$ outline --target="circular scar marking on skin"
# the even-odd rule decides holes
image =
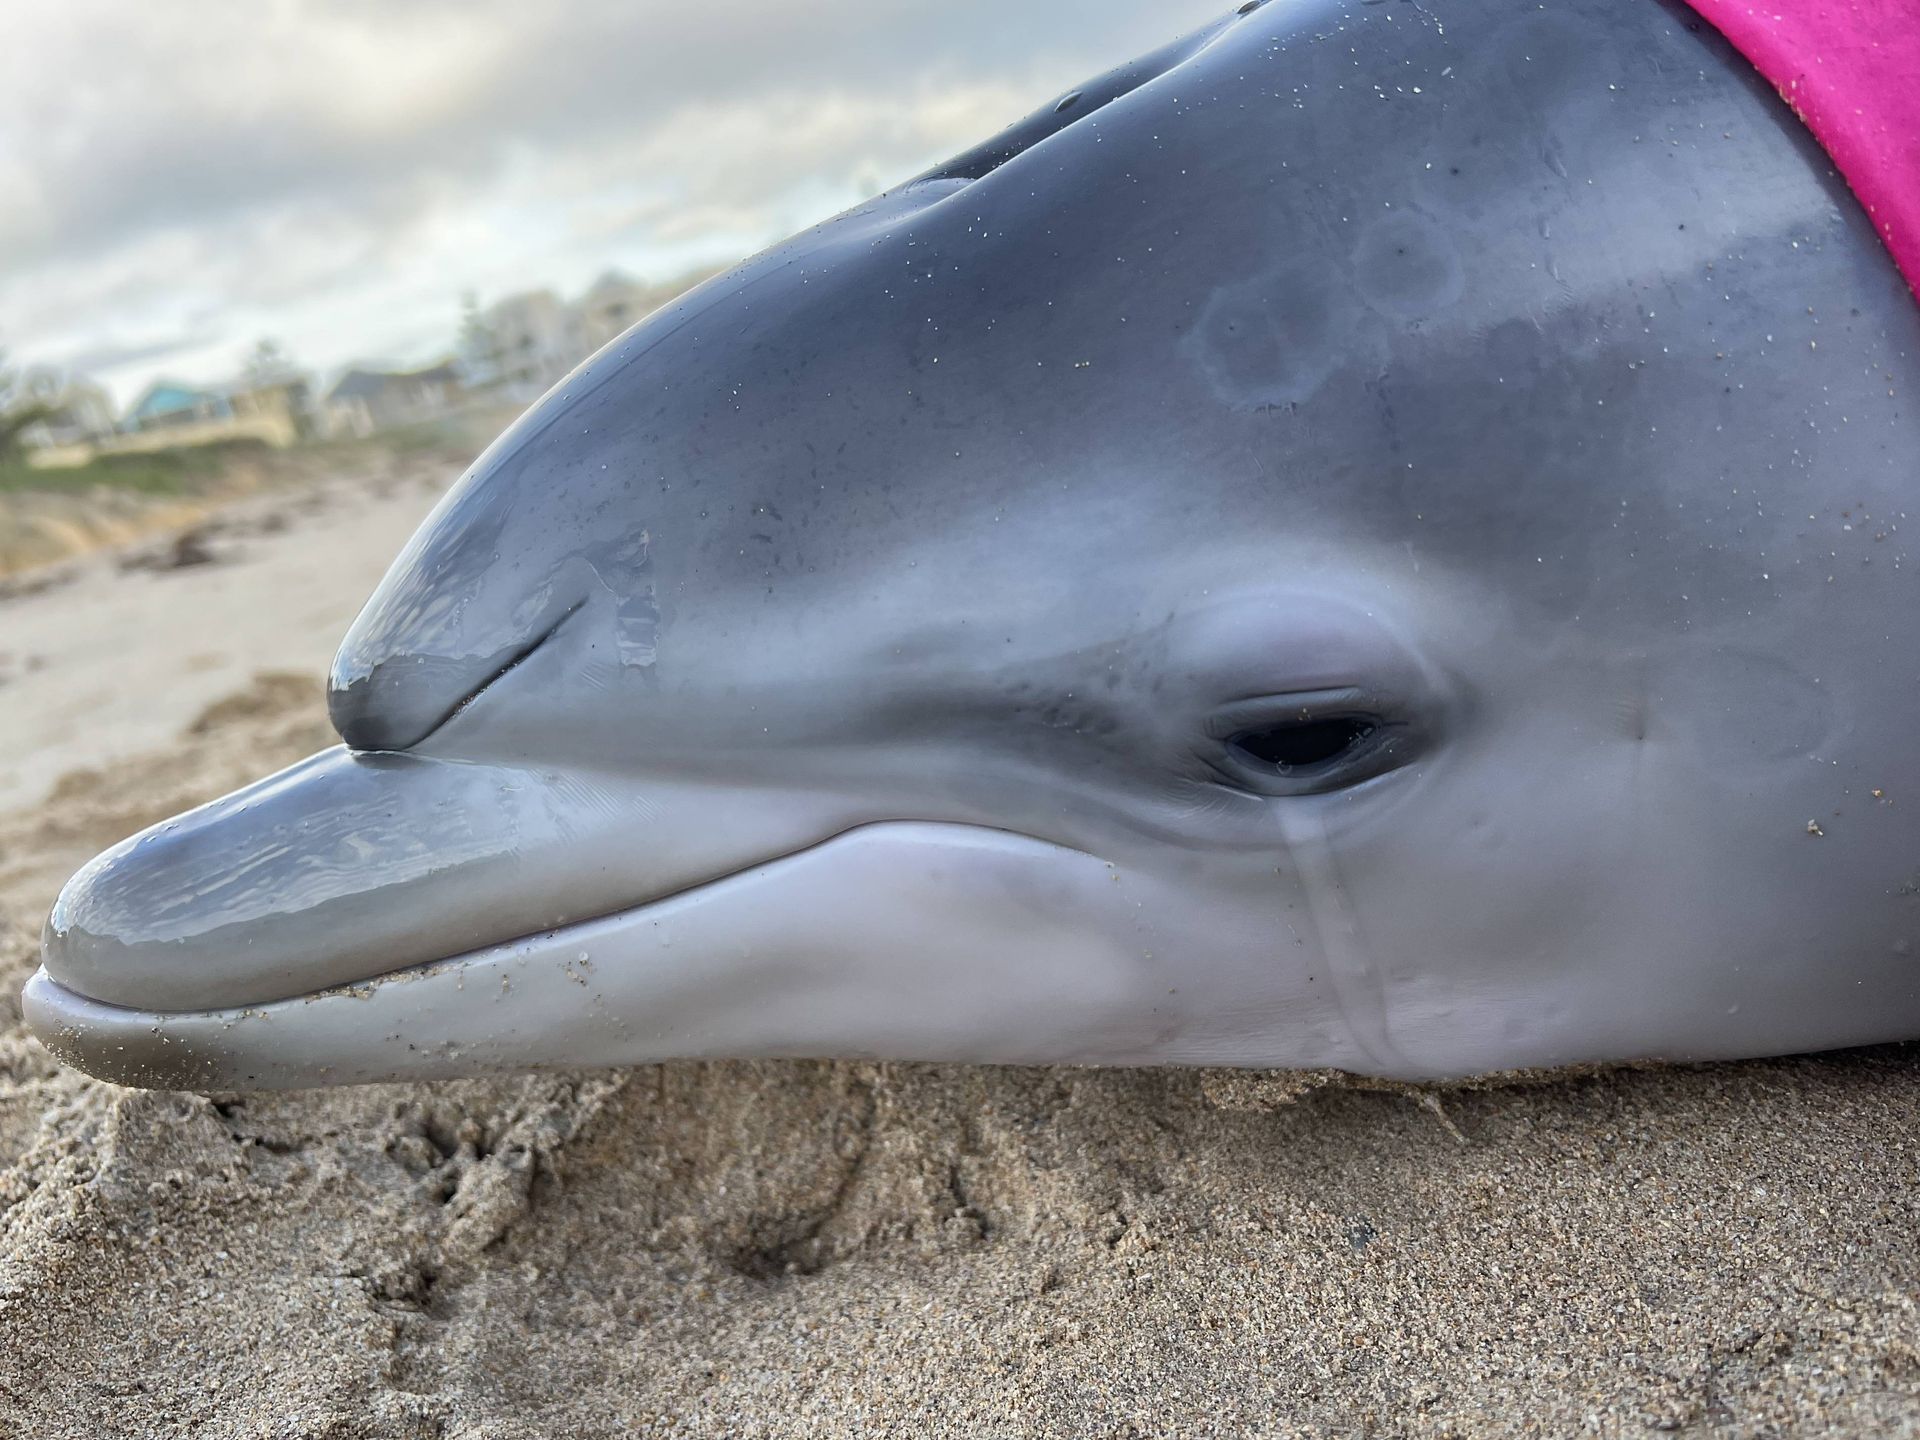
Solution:
[[[1362,298],[1377,310],[1399,319],[1414,320],[1450,306],[1460,298],[1465,283],[1459,250],[1442,226],[1415,212],[1399,211],[1370,223],[1356,248],[1354,258],[1355,280]]]
[[[1300,404],[1311,397],[1336,370],[1379,348],[1379,322],[1341,278],[1316,265],[1280,268],[1214,289],[1182,347],[1185,353],[1196,362],[1220,399],[1238,409]]]

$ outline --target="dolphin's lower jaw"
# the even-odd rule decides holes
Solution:
[[[310,994],[258,1004],[203,1010],[151,1010],[96,1001],[40,969],[23,992],[27,1025],[59,1058],[118,1084],[190,1089],[273,1088],[447,1077],[528,1068],[584,1067],[687,1058],[885,1055],[894,1059],[1125,1063],[1208,1058],[1222,1040],[1192,1034],[1190,1006],[1169,988],[1141,885],[1094,856],[1022,836],[967,825],[896,822],[867,825],[782,859],[626,911]]]

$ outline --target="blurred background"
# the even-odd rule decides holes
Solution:
[[[371,434],[484,401],[524,405],[585,356],[686,285],[976,142],[1079,81],[1223,12],[1220,0],[817,0],[809,5],[422,0],[401,7],[367,0],[211,0],[157,7],[82,0],[18,11],[0,65],[0,319],[7,461],[70,469],[103,455],[251,437],[269,445]],[[5,486],[27,483],[10,464]]]
[[[690,285],[977,142],[1091,77],[1225,13],[1225,0],[817,0],[807,5],[595,0],[534,5],[493,0],[204,0],[161,6],[73,0],[14,10],[0,55],[0,812],[35,805],[72,779],[133,756],[174,752],[218,707],[266,686],[274,713],[319,717],[320,678],[352,616],[441,491],[511,419],[587,356]],[[249,761],[255,774],[286,757],[270,746]]]

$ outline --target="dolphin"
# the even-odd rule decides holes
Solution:
[[[723,1056],[1324,1068],[1413,1080],[1632,1057],[1701,1061],[1920,1036],[1920,531],[1920,315],[1867,215],[1786,105],[1715,32],[1669,0],[1429,1],[1251,0],[1221,22],[1074,90],[977,148],[752,259],[643,321],[564,380],[481,456],[409,543],[342,643],[329,686],[341,746],[132,838],[85,865],[60,894],[23,1005],[30,1028],[62,1059],[122,1084],[243,1090]]]

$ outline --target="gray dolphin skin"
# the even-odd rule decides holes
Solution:
[[[495,442],[422,527],[344,640],[331,681],[340,747],[126,841],[85,866],[60,896],[23,1006],[35,1034],[70,1064],[126,1084],[238,1090],[711,1057],[835,1056],[958,1061],[1328,1067],[1409,1079],[1639,1057],[1697,1061],[1920,1036],[1920,526],[1920,312],[1858,203],[1787,107],[1715,32],[1665,0],[1423,0],[1419,5],[1274,0],[1085,85],[980,148],[751,260],[654,315],[582,366]]]

